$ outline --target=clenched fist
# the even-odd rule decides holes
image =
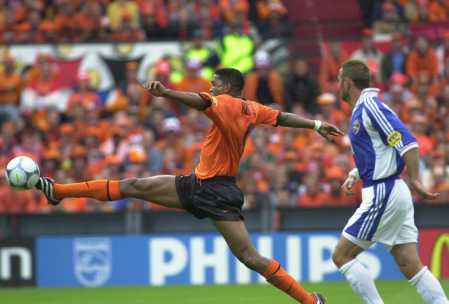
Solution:
[[[154,96],[160,97],[165,95],[168,91],[168,89],[159,81],[147,81],[141,85],[147,90]]]

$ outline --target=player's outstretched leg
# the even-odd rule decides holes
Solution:
[[[309,304],[322,304],[327,303],[321,294],[307,292],[300,284],[283,269],[277,261],[264,258],[258,253],[252,244],[245,225],[243,221],[215,221],[214,223],[218,230],[223,236],[234,255],[244,264],[249,268],[264,276],[268,282],[289,295],[300,303]]]
[[[428,269],[427,267],[422,265],[419,257],[416,243],[410,243],[406,244],[397,245],[392,248],[391,253],[394,257],[402,273],[417,290],[426,304],[449,304],[449,301],[444,292],[440,283]]]
[[[156,203],[171,208],[182,208],[177,194],[175,182],[175,176],[167,175],[161,175],[145,178],[132,178],[120,180],[94,180],[77,183],[61,184],[56,183],[51,179],[47,177],[41,177],[35,188],[42,191],[47,198],[50,204],[57,205],[65,198],[74,197],[84,197],[93,198],[100,201],[112,201],[124,198],[136,198]]]
[[[367,304],[384,304],[377,290],[373,279],[365,266],[360,263],[356,258],[364,249],[353,243],[344,237],[341,237],[333,253],[332,259],[341,272],[349,282],[352,288],[362,299]]]

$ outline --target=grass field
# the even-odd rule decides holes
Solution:
[[[133,287],[86,289],[77,288],[43,289],[32,288],[8,289],[0,289],[0,304],[160,304],[170,304],[174,303],[191,304],[284,304],[295,303],[280,292],[268,285],[234,285],[232,286],[188,286],[166,287]],[[422,303],[415,291],[406,281],[381,281],[376,284],[386,304],[407,304]],[[329,304],[353,304],[362,303],[354,294],[345,281],[335,283],[305,284],[307,289],[320,291],[327,296]],[[447,294],[449,293],[449,281],[443,281],[443,285]]]

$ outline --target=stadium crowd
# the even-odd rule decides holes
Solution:
[[[19,73],[13,55],[6,53],[1,59],[0,84],[0,167],[4,168],[9,159],[17,155],[29,155],[38,161],[43,175],[51,176],[59,182],[70,182],[88,179],[107,178],[112,179],[159,174],[189,174],[197,163],[202,139],[210,126],[208,119],[199,112],[182,107],[169,100],[150,96],[139,84],[135,63],[126,65],[126,80],[105,99],[93,87],[89,74],[79,73],[67,105],[62,108],[41,106],[24,98],[23,92],[32,87],[43,94],[51,88],[53,80],[59,77],[51,56],[39,55],[34,65],[23,74]],[[382,88],[382,95],[386,103],[399,114],[417,137],[422,158],[421,168],[425,185],[442,194],[435,204],[449,202],[449,77],[449,31],[439,41],[430,41],[424,37],[413,37],[395,30],[387,47],[381,51],[374,42],[372,30],[363,30],[360,48],[350,54],[339,41],[330,41],[324,46],[317,77],[311,72],[307,61],[302,58],[293,58],[279,68],[274,65],[269,53],[251,48],[249,58],[243,58],[240,68],[246,72],[244,96],[284,110],[332,122],[346,132],[351,109],[338,98],[337,74],[340,64],[351,57],[366,61],[373,73],[374,86]],[[319,207],[326,206],[351,206],[360,203],[360,195],[344,196],[339,188],[353,164],[349,141],[346,136],[333,143],[327,142],[312,131],[280,128],[257,128],[248,140],[237,181],[245,194],[245,208],[258,208],[260,194],[269,194],[277,206]],[[226,66],[227,55],[203,46],[200,40],[211,38],[205,32],[193,36],[192,46],[184,53],[180,76],[172,77],[175,69],[173,60],[163,55],[154,65],[154,78],[161,81],[170,88],[189,91],[208,91],[211,69],[207,59],[213,57],[214,66]],[[43,197],[36,191],[13,192],[4,179],[0,178],[0,213],[75,212],[116,211],[128,208],[158,210],[155,206],[132,200],[124,200],[105,204],[86,199],[68,199],[56,208],[50,208]],[[39,10],[39,15],[53,16],[55,24],[60,14],[68,13],[57,8],[63,3],[70,3],[69,7],[99,5],[101,10],[108,13],[108,26],[114,26],[114,5],[140,6],[137,12],[148,15],[155,22],[154,10],[141,6],[160,1],[54,1],[50,8],[42,1],[24,1],[25,5]],[[182,16],[181,11],[172,8],[181,1],[164,1],[167,22],[176,24],[175,12]],[[285,12],[279,1],[259,1],[261,5]],[[194,3],[220,5],[247,1],[188,1]],[[245,32],[245,23],[238,22],[238,30],[244,33],[245,39],[253,39],[250,32]],[[118,24],[127,18],[132,25],[134,9],[128,8],[128,17],[118,17]],[[238,12],[217,9],[221,11],[219,20],[229,20],[227,14]],[[3,12],[18,8],[11,4],[2,6]],[[248,9],[247,3],[242,9],[249,24]],[[236,30],[236,23],[230,22],[229,28]],[[138,25],[145,19],[141,16],[136,19]],[[78,8],[76,12],[86,11]]]
[[[53,1],[45,0],[0,0],[0,43],[34,43],[53,42],[58,43],[81,42],[116,41],[138,42],[150,39],[186,39],[190,37],[193,29],[200,29],[204,38],[209,39],[219,37],[223,32],[225,25],[238,22],[243,26],[244,31],[249,32],[254,30],[251,26],[251,21],[259,32],[269,36],[272,26],[278,24],[280,19],[285,15],[286,11],[280,0],[266,0],[258,1],[236,0],[140,0],[133,1],[127,0],[101,0],[93,1],[71,0],[57,0]]]

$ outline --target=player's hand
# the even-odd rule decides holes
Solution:
[[[416,191],[421,198],[428,200],[433,200],[437,198],[440,194],[441,193],[437,193],[431,192],[426,190],[422,183],[418,180],[414,180],[410,182],[411,187]]]
[[[326,122],[322,122],[322,124],[318,130],[317,131],[320,135],[324,137],[327,140],[332,142],[333,136],[341,136],[345,134],[337,127],[333,125]]]
[[[353,190],[352,190],[354,186],[358,179],[353,176],[349,175],[344,182],[341,187],[341,188],[346,195],[352,195],[354,194]]]
[[[149,91],[152,95],[157,97],[164,96],[168,91],[168,90],[161,82],[157,81],[146,81],[146,82],[142,84],[143,88],[144,88]]]

